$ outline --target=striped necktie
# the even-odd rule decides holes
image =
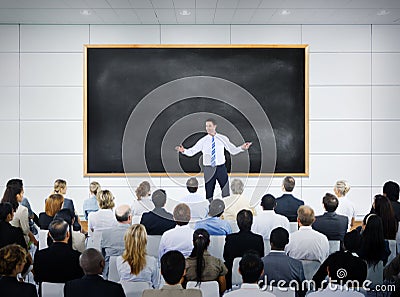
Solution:
[[[215,146],[215,140],[213,135],[212,137],[212,144],[211,149],[212,147],[211,154],[211,166],[214,167],[216,166],[216,161]]]

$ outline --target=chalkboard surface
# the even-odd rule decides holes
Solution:
[[[246,174],[251,173],[308,175],[308,49],[306,45],[292,46],[100,46],[87,45],[85,52],[85,175],[106,175],[133,174],[194,173],[202,170],[201,153],[190,158],[176,152],[173,147],[182,143],[186,148],[194,145],[205,133],[205,120],[211,117],[217,120],[217,132],[226,135],[237,146],[248,140],[254,143],[249,151],[233,156],[226,152],[228,170],[232,173]]]

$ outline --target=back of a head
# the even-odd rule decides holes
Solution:
[[[340,180],[338,181],[337,181],[334,187],[334,188],[338,195],[343,196],[345,196],[350,190],[350,186],[348,182],[344,180]]]
[[[286,192],[292,192],[295,186],[295,179],[291,176],[286,176],[283,181],[283,184],[282,184]]]
[[[253,253],[245,253],[239,263],[239,271],[242,275],[243,283],[257,283],[263,271],[263,267],[264,267],[263,263],[261,259],[257,254]]]
[[[369,214],[365,219],[365,227],[361,235],[362,240],[361,247],[363,251],[363,258],[370,264],[375,264],[379,262],[382,254],[385,248],[384,238],[383,227],[382,221],[380,217],[374,214]]]
[[[132,274],[137,275],[145,268],[146,264],[146,254],[147,238],[147,234],[146,230],[144,226],[140,224],[134,224],[128,228],[124,236],[125,249],[122,256],[123,260],[127,262],[130,266]]]
[[[315,216],[314,211],[311,207],[306,205],[303,205],[299,207],[297,212],[299,221],[304,226],[311,226],[315,220]]]
[[[57,179],[54,183],[54,193],[58,194],[62,191],[61,190],[66,188],[67,184],[65,180],[61,179]]]
[[[328,193],[327,192],[323,198],[323,203],[325,210],[329,212],[335,212],[339,204],[338,198],[335,195]]]
[[[64,241],[66,237],[69,227],[68,223],[63,220],[53,220],[49,225],[49,233],[52,238],[55,242],[60,241]]]
[[[398,201],[399,199],[399,195],[400,189],[399,184],[393,181],[389,181],[385,183],[383,187],[383,194],[387,197],[392,201]]]
[[[161,265],[161,273],[166,283],[170,285],[174,285],[178,284],[183,276],[185,268],[185,259],[182,253],[178,251],[169,251],[162,256],[160,261]]]
[[[176,205],[173,212],[173,216],[175,221],[178,225],[187,225],[189,222],[191,218],[191,214],[189,206],[183,203],[179,203],[181,204]]]
[[[13,210],[11,203],[7,202],[4,202],[0,203],[0,221],[6,221],[7,218],[9,214],[12,214]]]
[[[267,194],[263,196],[261,200],[261,205],[263,208],[263,210],[273,210],[276,206],[276,201],[275,197],[271,194]]]
[[[16,244],[12,244],[10,245],[4,246],[4,247],[0,249],[0,275],[7,276],[11,276],[14,272],[15,268],[16,270],[17,265],[26,263],[27,251],[20,246]]]
[[[273,249],[280,250],[284,250],[285,246],[289,243],[289,234],[287,230],[282,227],[277,227],[271,231],[270,238],[271,247],[273,247]]]
[[[242,210],[238,212],[236,220],[240,231],[250,231],[253,221],[253,215],[251,211],[250,210],[242,209]]]
[[[120,222],[125,222],[129,220],[129,216],[131,215],[131,209],[129,205],[124,204],[119,206],[115,209],[115,216],[117,221]]]
[[[242,194],[244,190],[244,186],[243,182],[239,179],[233,179],[231,183],[231,189],[232,193],[238,195]]]
[[[155,206],[156,207],[160,208],[165,206],[167,197],[166,195],[166,191],[162,189],[157,189],[159,190],[154,191],[152,195],[152,201]]]
[[[223,200],[221,199],[213,199],[209,205],[209,211],[208,215],[211,217],[220,217],[223,213],[225,209],[225,204]]]
[[[389,199],[385,196],[379,194],[374,196],[374,206],[375,212],[382,220],[384,232],[384,237],[387,239],[395,239],[396,237],[398,227],[398,223],[394,212],[393,207]]]
[[[101,187],[99,183],[95,181],[94,181],[90,183],[90,191],[93,195],[97,195],[97,194],[101,189]]]
[[[18,185],[18,183],[11,183],[11,185],[7,187],[6,188],[2,198],[1,202],[7,202],[11,204],[14,210],[15,211],[16,211],[19,205],[19,203],[17,199],[17,195],[22,193],[23,189],[23,187]]]
[[[102,209],[113,209],[115,205],[114,201],[114,197],[112,193],[108,190],[101,190],[103,191],[99,191],[96,197],[98,202],[99,207]]]
[[[7,182],[6,187],[13,187],[22,189],[23,187],[23,181],[20,179],[11,179]]]
[[[198,188],[198,180],[194,177],[190,178],[189,178],[186,183],[187,190],[191,193],[193,193],[197,192]]]
[[[195,230],[193,234],[193,249],[190,255],[190,257],[195,257],[196,259],[196,280],[198,283],[202,281],[201,277],[204,269],[204,253],[207,249],[210,243],[210,236],[208,232],[204,229],[200,228],[196,230]]]
[[[63,220],[68,223],[66,224],[72,225],[74,217],[74,215],[71,211],[70,209],[61,209],[61,210],[57,212],[58,213],[54,216],[54,220]]]
[[[138,200],[139,200],[144,197],[148,196],[150,191],[150,183],[146,181],[141,182],[135,191]]]
[[[361,243],[361,236],[358,230],[353,230],[350,232],[346,233],[344,237],[344,241],[343,241],[345,249],[353,253],[357,253],[359,250]]]
[[[45,212],[48,216],[53,217],[61,210],[64,202],[64,196],[61,194],[52,194],[46,199],[45,204]]]
[[[96,249],[92,248],[88,248],[90,249],[87,249],[80,255],[79,262],[82,269],[86,275],[94,275],[101,274],[103,270],[104,266],[104,258],[101,253],[101,252]]]

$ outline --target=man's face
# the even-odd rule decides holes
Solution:
[[[214,134],[216,133],[216,129],[217,125],[214,125],[212,122],[208,121],[206,123],[206,132],[209,134]]]

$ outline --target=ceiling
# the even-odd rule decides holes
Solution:
[[[400,0],[0,0],[0,24],[7,24],[396,24],[400,24]]]

